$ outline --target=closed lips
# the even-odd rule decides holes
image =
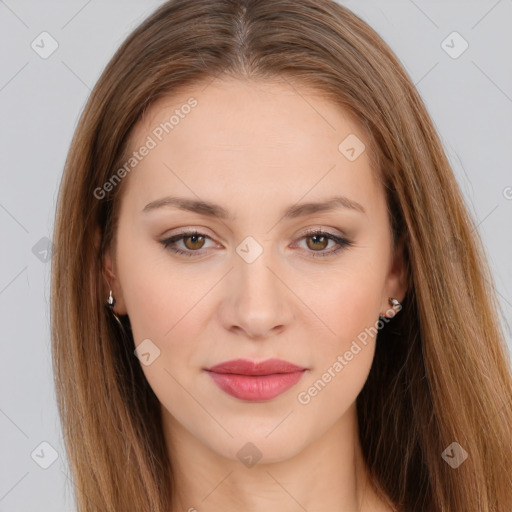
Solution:
[[[253,376],[260,376],[284,373],[292,373],[307,370],[305,368],[280,359],[270,359],[260,362],[256,362],[245,359],[237,359],[224,362],[208,368],[207,371],[224,374],[233,374]]]
[[[256,362],[244,359],[238,359],[225,362],[214,366],[206,370],[216,385],[227,394],[239,400],[247,402],[262,402],[270,400],[282,394],[296,384],[302,377],[306,369],[283,360],[277,359],[271,359],[261,362]]]

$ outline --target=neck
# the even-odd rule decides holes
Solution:
[[[362,455],[358,433],[355,403],[332,428],[304,447],[298,446],[291,457],[273,457],[271,445],[266,447],[259,462],[250,467],[244,466],[235,454],[247,443],[247,439],[230,439],[229,444],[232,449],[233,457],[220,454],[215,440],[211,439],[202,442],[195,437],[164,409],[163,414],[164,432],[172,466],[175,493],[173,511],[199,511],[216,512],[239,509],[249,512],[295,512],[301,508],[308,510],[335,510],[339,512],[360,512],[390,510],[379,505],[375,492],[369,481]]]

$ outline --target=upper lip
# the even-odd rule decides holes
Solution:
[[[284,360],[274,358],[263,361],[257,362],[246,359],[237,359],[224,362],[208,368],[207,371],[218,373],[223,373],[261,376],[282,373],[291,373],[305,370],[306,368],[298,366]]]

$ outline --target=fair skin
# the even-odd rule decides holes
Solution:
[[[287,83],[245,82],[225,78],[156,101],[135,128],[130,141],[132,151],[141,147],[156,126],[165,121],[192,96],[199,102],[138,164],[124,180],[115,254],[105,255],[106,276],[116,299],[115,313],[129,315],[136,346],[148,337],[161,353],[150,365],[141,367],[161,404],[165,439],[174,469],[177,496],[173,511],[203,511],[294,512],[298,511],[381,512],[393,510],[374,492],[368,480],[359,442],[355,401],[369,374],[376,345],[372,333],[355,356],[332,377],[333,366],[363,331],[376,325],[380,313],[391,318],[388,296],[402,301],[405,291],[402,255],[393,249],[384,191],[375,176],[366,150],[352,162],[337,147],[350,133],[365,141],[363,132],[339,107],[308,90],[293,88]],[[271,400],[251,403],[229,395],[216,386],[203,369],[237,357],[259,361],[276,357],[307,368],[299,383]],[[169,195],[211,202],[222,206],[233,218],[223,219],[166,205],[143,212],[144,206]],[[282,214],[290,205],[325,201],[337,194],[360,204],[365,211],[342,207],[288,218]],[[235,249],[250,235],[264,251],[249,264]],[[180,232],[198,230],[205,238],[184,237],[170,245],[193,255],[174,254],[160,242]],[[251,468],[242,463],[236,453],[250,441],[262,456]],[[305,404],[298,399],[299,393],[308,390],[331,367],[331,380]],[[350,240],[353,245],[339,248],[335,241],[304,234],[310,227]]]

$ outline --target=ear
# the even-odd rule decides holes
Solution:
[[[392,317],[397,312],[389,314],[392,309],[388,299],[391,298],[397,299],[401,304],[405,296],[407,289],[407,269],[404,255],[405,239],[405,233],[399,240],[393,256],[391,265],[389,270],[384,289],[384,296],[382,297],[381,310],[382,311],[381,316],[386,317]]]
[[[116,274],[115,261],[111,245],[105,249],[105,250],[102,256],[102,274],[104,278],[105,286],[104,296],[106,301],[109,295],[110,290],[112,290],[112,295],[115,300],[114,311],[117,315],[126,315],[127,312],[121,285]],[[101,244],[101,232],[98,225],[95,236],[96,236],[96,246],[99,251]]]

